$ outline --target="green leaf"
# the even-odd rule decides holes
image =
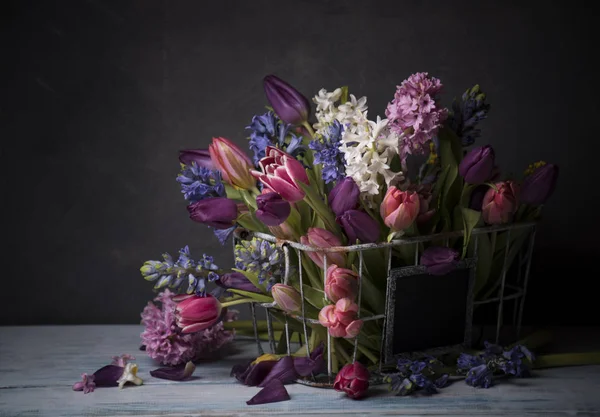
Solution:
[[[342,92],[341,96],[340,101],[341,104],[345,104],[348,100],[349,95],[349,91],[348,86],[342,86],[341,88]]]
[[[295,205],[300,217],[300,224],[301,230],[299,230],[300,234],[301,235],[305,234],[307,230],[311,227],[312,223],[313,213],[309,205],[304,201],[298,201]]]
[[[362,283],[361,296],[362,294],[362,302],[367,304],[370,310],[374,311],[375,313],[379,314],[383,313],[384,309],[384,304],[383,300],[385,300],[384,295],[373,283],[368,271],[363,270]],[[353,269],[356,274],[358,274],[358,269],[354,265],[352,269]]]
[[[481,212],[467,208],[462,207],[461,210],[463,220],[464,232],[463,248],[462,255],[463,259],[466,255],[470,240],[472,232],[479,222],[481,217]]]
[[[303,292],[305,300],[313,306],[319,310],[323,308],[326,304],[324,300],[324,292],[316,289],[305,284],[303,286]]]
[[[490,238],[487,234],[479,234],[477,238],[478,240],[477,262],[475,283],[474,288],[474,294],[477,295],[485,286],[489,277],[492,264],[493,250]]]
[[[227,184],[224,184],[225,189],[227,198],[234,200],[241,200],[243,199],[241,194],[239,190],[237,190],[233,187]]]
[[[441,166],[448,169],[448,173],[445,179],[441,195],[442,203],[451,211],[458,203],[460,198],[460,194],[462,190],[462,179],[458,177],[458,166],[462,158],[462,148],[460,140],[447,126],[440,130],[438,137],[439,139],[439,154]]]
[[[432,201],[434,201],[438,210],[442,204],[442,200],[441,198],[443,189],[446,181],[449,174],[450,168],[449,166],[445,166],[440,173],[437,180],[434,185],[432,192]]]
[[[235,268],[232,268],[232,272],[233,271],[240,273],[246,277],[256,288],[261,290],[262,292],[266,293],[266,288],[264,284],[260,284],[258,275],[256,273],[250,272]]]
[[[385,249],[372,249],[363,251],[363,267],[367,270],[375,285],[379,288],[385,289],[387,285],[387,264],[386,260]],[[358,268],[358,256],[356,262]],[[357,252],[351,252],[352,254]]]
[[[274,301],[272,297],[261,294],[246,291],[232,288],[227,290],[227,291],[240,295],[256,300],[257,302],[264,303],[271,303]]]
[[[298,186],[306,193],[304,200],[315,212],[323,221],[326,225],[326,229],[341,237],[340,229],[338,225],[335,221],[334,213],[329,208],[318,191],[313,186],[305,184],[301,182],[297,182]]]

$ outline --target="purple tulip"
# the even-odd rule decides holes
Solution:
[[[291,86],[274,75],[269,75],[264,78],[263,84],[266,96],[274,111],[279,117],[283,121],[290,124],[299,125],[307,121],[310,113],[310,105],[308,100],[304,96]]]
[[[214,165],[211,159],[208,149],[189,149],[180,151],[179,160],[181,163],[186,165],[191,166],[194,161],[197,165],[211,170],[215,169]]]
[[[224,288],[230,288],[237,289],[250,292],[260,293],[260,291],[246,276],[241,273],[237,272],[233,272],[222,275],[216,282],[216,284]]]
[[[328,199],[329,205],[336,216],[341,216],[347,211],[357,208],[359,202],[360,190],[354,180],[350,177],[346,177],[342,181],[338,182],[329,194]]]
[[[544,164],[533,171],[530,175],[526,177],[522,184],[520,197],[523,203],[534,205],[540,205],[545,203],[552,194],[556,186],[559,170],[558,166],[551,164]]]
[[[495,166],[494,162],[495,156],[494,150],[488,145],[472,149],[464,158],[459,165],[459,172],[468,184],[476,184],[483,183],[490,180]]]
[[[450,272],[455,268],[459,255],[456,250],[442,246],[431,246],[424,251],[421,257],[421,265],[425,266],[428,274],[435,275],[444,275]]]
[[[379,223],[369,215],[367,213],[357,210],[349,210],[337,217],[336,221],[341,225],[348,238],[351,245],[355,244],[358,239],[362,243],[374,243],[378,241],[380,233]]]
[[[237,210],[237,206],[234,201],[224,197],[215,197],[213,198],[207,198],[191,204],[187,207],[191,219],[197,222],[202,223],[217,229],[226,229],[232,227],[233,223],[236,219],[238,214]]]
[[[268,226],[278,226],[284,222],[287,219],[291,212],[291,205],[281,197],[278,193],[273,192],[269,192],[256,197],[257,209],[255,213],[258,219]]]

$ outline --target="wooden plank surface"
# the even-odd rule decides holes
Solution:
[[[245,404],[259,389],[240,385],[228,375],[233,364],[246,361],[256,355],[255,345],[249,340],[236,340],[232,354],[216,361],[207,361],[198,365],[194,381],[174,382],[151,378],[147,372],[158,367],[142,352],[138,351],[140,326],[44,326],[40,327],[0,327],[0,416],[195,416],[303,415],[345,416],[350,415],[464,415],[508,416],[600,415],[600,366],[574,367],[536,371],[534,378],[503,380],[490,389],[475,389],[459,381],[434,396],[396,397],[389,395],[383,386],[373,389],[371,397],[358,401],[353,401],[332,390],[312,388],[296,384],[287,386],[292,401],[251,407]],[[84,371],[90,373],[110,362],[112,356],[127,352],[136,356],[144,386],[123,389],[101,388],[90,394],[72,391],[71,386]]]

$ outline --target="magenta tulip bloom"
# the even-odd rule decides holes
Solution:
[[[384,219],[384,223],[394,231],[400,231],[409,227],[415,220],[419,214],[420,210],[420,204],[419,195],[412,191],[402,191],[392,185],[388,190],[380,207],[380,216]]]
[[[456,266],[459,255],[457,251],[451,248],[440,246],[431,246],[424,251],[420,261],[421,265],[425,266],[428,273],[432,275],[444,275],[452,271]]]
[[[495,165],[495,154],[493,148],[488,145],[472,149],[464,158],[459,165],[459,172],[468,184],[476,184],[483,183],[491,179]]]
[[[218,137],[220,138],[213,138],[212,144],[208,146],[211,159],[215,167],[220,170],[224,181],[236,188],[246,190],[256,187],[256,181],[249,171],[254,167],[248,156],[236,145],[227,139]]]
[[[369,386],[369,372],[363,365],[358,362],[353,362],[355,363],[348,364],[343,367],[337,375],[334,382],[334,388],[336,391],[345,392],[347,396],[353,399],[362,398],[367,391]]]
[[[331,337],[353,338],[358,335],[364,322],[357,317],[358,309],[358,305],[348,298],[342,298],[337,301],[335,305],[327,305],[320,311],[318,317],[320,324],[327,328]]]
[[[482,205],[482,216],[485,222],[489,224],[501,224],[511,222],[518,208],[519,188],[517,184],[511,181],[495,183],[495,187],[490,187],[484,197]]]
[[[520,197],[523,203],[534,205],[540,205],[545,203],[554,191],[557,182],[559,170],[558,166],[553,164],[539,163],[539,167],[535,168],[531,174],[526,177],[522,184]]]
[[[302,304],[302,299],[300,293],[294,288],[288,285],[278,283],[274,284],[271,290],[271,294],[274,300],[281,309],[287,312],[300,312]]]
[[[198,166],[206,168],[211,170],[216,169],[211,159],[209,150],[205,149],[191,149],[180,151],[179,160],[181,163],[190,166],[191,166],[194,161]]]
[[[338,182],[328,195],[329,206],[337,217],[343,215],[346,211],[356,209],[359,203],[360,189],[351,177],[345,177],[342,181]]]
[[[277,226],[284,222],[287,219],[291,212],[291,208],[290,203],[282,199],[280,195],[274,192],[267,192],[256,197],[257,209],[254,215],[267,226]]]
[[[187,207],[191,219],[197,222],[205,224],[216,229],[226,229],[232,227],[234,222],[237,218],[238,213],[238,209],[237,205],[234,201],[224,197],[213,197],[194,202]]]
[[[179,301],[176,307],[177,326],[181,328],[183,333],[192,333],[204,330],[216,324],[220,317],[222,308],[220,303],[216,298],[211,295],[207,295],[203,297],[195,295],[189,296],[174,297],[173,299],[176,301],[183,298],[183,301]]]
[[[332,265],[327,269],[327,273],[325,287],[325,293],[331,301],[336,302],[344,297],[355,301],[358,291],[358,275],[351,270],[334,265]]]
[[[347,210],[342,215],[337,217],[336,220],[342,227],[351,245],[356,244],[357,240],[361,243],[374,243],[378,241],[380,234],[380,224],[368,214],[358,210]]]
[[[338,246],[342,246],[341,240],[334,234],[322,228],[308,228],[307,235],[300,238],[300,242],[305,245],[313,246],[319,248],[328,248]],[[322,269],[324,268],[324,255],[328,266],[333,264],[344,267],[346,259],[344,253],[340,252],[329,252],[307,251],[306,253],[314,263]]]
[[[274,111],[279,117],[284,122],[295,125],[299,125],[307,121],[310,113],[310,104],[307,98],[302,95],[295,89],[284,81],[273,75],[269,75],[264,78],[263,84],[266,96]]]
[[[301,163],[290,155],[276,148],[268,146],[266,149],[266,156],[259,161],[259,166],[262,172],[251,170],[252,175],[257,178],[270,190],[280,195],[285,200],[292,203],[302,200],[305,195],[304,191],[299,187],[298,183],[301,182],[308,185],[309,181],[307,174]]]

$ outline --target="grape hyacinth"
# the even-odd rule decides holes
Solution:
[[[142,343],[148,356],[162,364],[174,366],[204,357],[209,353],[216,351],[232,341],[234,336],[234,331],[224,330],[223,321],[206,330],[190,334],[182,334],[176,324],[175,308],[177,303],[171,298],[175,295],[166,288],[164,292],[159,293],[157,297],[145,307],[141,315],[143,324],[145,328],[141,336]],[[223,320],[228,322],[237,319],[237,311],[228,311]]]
[[[249,148],[253,153],[253,162],[257,167],[259,162],[265,155],[266,146],[271,146],[276,147],[295,157],[300,155],[307,149],[301,145],[302,141],[302,136],[297,136],[291,132],[293,126],[285,123],[278,118],[273,112],[270,111],[262,115],[257,115],[253,117],[250,125],[246,127],[250,132]]]
[[[448,117],[448,124],[451,128],[461,140],[463,146],[470,146],[480,137],[481,131],[477,126],[479,122],[487,118],[491,106],[485,102],[486,96],[480,89],[479,84],[475,86],[465,91],[460,100],[455,99],[452,105],[452,112]]]
[[[283,253],[276,245],[262,239],[254,238],[251,240],[241,241],[235,248],[235,265],[237,269],[256,274],[260,284],[267,282],[266,290],[270,291],[272,286],[279,281],[283,275],[284,269],[284,258]]]
[[[397,363],[397,372],[389,375],[385,377],[385,381],[390,384],[390,390],[397,395],[408,395],[418,391],[428,394],[434,394],[438,392],[438,389],[447,386],[449,375],[441,372],[443,365],[440,361],[432,357],[426,357],[419,360],[411,360],[404,358],[400,358]]]
[[[400,136],[400,154],[403,166],[406,167],[406,159],[409,154],[424,154],[427,149],[427,143],[432,140],[447,117],[449,111],[438,104],[442,84],[439,79],[430,76],[425,72],[413,74],[398,87],[393,99],[386,108],[386,116],[390,121],[390,128]]]
[[[310,142],[309,148],[314,151],[314,163],[323,165],[322,173],[322,177],[325,183],[336,182],[345,177],[345,170],[344,155],[339,148],[343,131],[343,127],[339,121],[335,120],[331,125],[329,125],[322,136]]]
[[[199,295],[205,295],[206,290],[205,285],[205,280],[214,281],[219,278],[220,270],[211,256],[204,254],[199,261],[195,261],[190,258],[189,246],[186,246],[179,251],[179,258],[174,262],[172,256],[167,253],[163,254],[163,261],[158,261],[154,260],[146,261],[140,270],[145,280],[152,281],[157,281],[153,289],[161,289],[168,286],[173,289],[177,289],[186,281],[188,285],[187,294],[195,293]]]

